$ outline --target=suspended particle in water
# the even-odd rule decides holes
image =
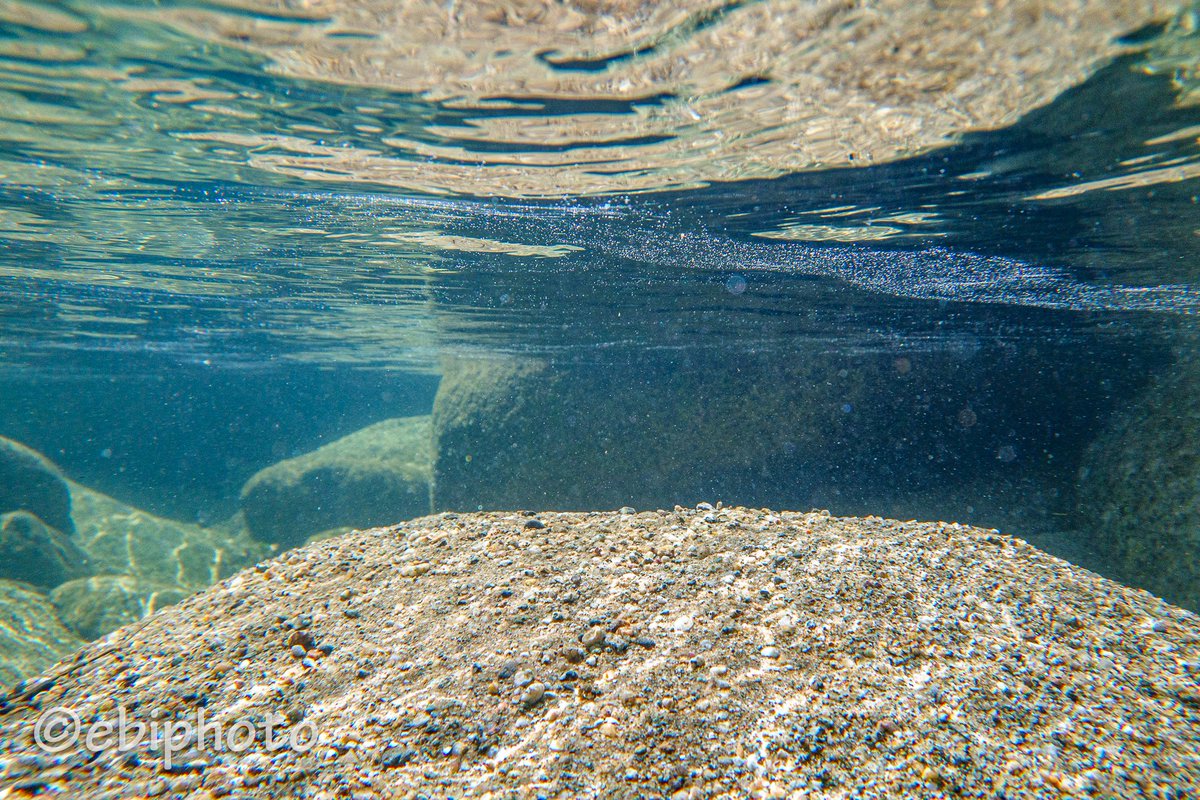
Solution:
[[[730,276],[726,281],[724,285],[726,290],[731,294],[736,295],[741,295],[746,291],[748,283],[746,279],[740,275],[735,275]]]
[[[853,411],[853,407],[850,403],[846,403],[841,406],[841,411],[845,414],[849,414]]]
[[[894,359],[893,366],[897,374],[901,375],[905,375],[911,372],[912,368],[912,363],[909,358],[901,356]]]
[[[1010,463],[1017,459],[1017,453],[1015,448],[1011,445],[1005,445],[998,449],[997,458],[1004,463]]]
[[[977,423],[978,419],[977,414],[968,406],[960,410],[957,415],[958,424],[964,429],[972,427]]]

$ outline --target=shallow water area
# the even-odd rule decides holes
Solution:
[[[1200,330],[1199,9],[1186,3],[808,3],[594,3],[174,2],[0,2],[0,546],[0,686],[18,685],[76,650],[305,543],[440,512],[660,511],[710,504],[955,523],[997,530],[1137,590],[1150,613],[1187,619],[1200,605]],[[639,550],[627,569],[664,562]]]

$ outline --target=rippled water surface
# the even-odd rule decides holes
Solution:
[[[254,472],[386,419],[433,413],[432,507],[661,505],[706,500],[954,519],[1000,527],[1188,606],[1200,602],[1187,571],[1157,584],[1151,566],[1162,557],[1195,564],[1200,538],[1200,492],[1154,471],[1195,469],[1177,443],[1195,440],[1195,316],[1200,307],[1200,11],[1184,3],[994,3],[650,2],[403,3],[374,0],[247,0],[47,3],[0,0],[0,433],[40,450],[71,478],[165,517],[215,526],[245,506],[238,493]],[[1139,502],[1135,524],[1155,533],[1131,544],[1125,513]],[[1134,496],[1096,507],[1119,484]],[[1103,462],[1125,471],[1098,479]]]
[[[1135,4],[1061,12],[965,6],[945,14],[914,6],[849,10],[818,4],[695,7],[443,6],[371,4],[7,4],[0,50],[1,232],[5,238],[3,342],[11,364],[51,368],[80,353],[161,353],[175,360],[233,365],[276,359],[432,368],[444,346],[527,349],[618,346],[783,346],[796,335],[872,341],[929,324],[929,299],[976,304],[953,313],[963,328],[1012,308],[1188,314],[1196,309],[1194,177],[1198,172],[1191,15]],[[706,292],[735,275],[749,289],[735,300]],[[671,340],[641,329],[668,321],[688,330]],[[1081,317],[1063,314],[1052,325],[1074,328]]]

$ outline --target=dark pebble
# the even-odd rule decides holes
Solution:
[[[306,630],[295,630],[289,637],[287,641],[293,648],[299,647],[306,651],[315,647],[315,642],[311,634]]]

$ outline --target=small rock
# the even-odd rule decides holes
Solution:
[[[774,646],[767,646],[762,648],[760,652],[763,657],[769,659],[778,659],[781,654],[780,650]]]
[[[307,651],[315,647],[315,642],[311,634],[307,630],[301,629],[292,632],[287,641],[288,645],[295,647],[298,646]]]
[[[525,689],[520,698],[520,702],[524,708],[529,709],[535,706],[544,699],[546,691],[546,685],[540,682],[533,682]]]
[[[581,641],[585,648],[590,649],[597,648],[603,645],[606,637],[605,632],[600,626],[593,626],[583,634]]]
[[[535,518],[525,520],[524,527],[528,529],[543,529],[547,526],[543,522]]]

